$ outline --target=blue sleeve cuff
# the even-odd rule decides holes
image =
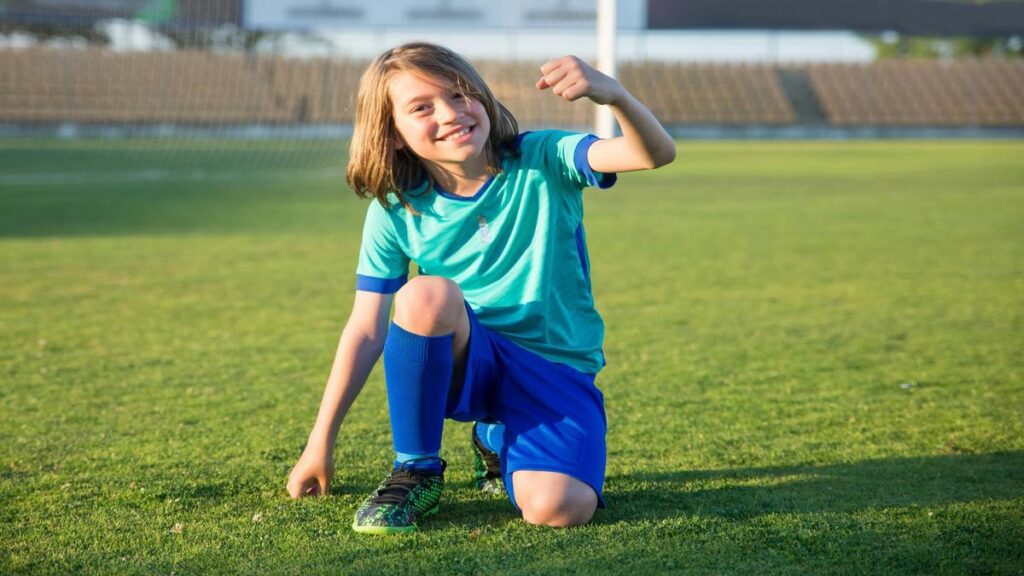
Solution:
[[[407,274],[400,277],[391,279],[380,278],[356,274],[356,290],[386,294],[392,294],[398,291],[407,281]]]
[[[531,131],[524,131],[526,132],[519,133],[516,137],[513,145],[515,150],[518,151],[521,149],[522,141],[527,135],[531,133]]]
[[[588,157],[588,152],[591,145],[600,139],[592,134],[587,134],[577,145],[574,154],[574,163],[577,170],[585,176],[588,186],[595,186],[602,189],[609,188],[614,185],[617,179],[617,175],[613,173],[597,173],[593,171],[589,164]]]

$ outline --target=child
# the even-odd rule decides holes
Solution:
[[[528,523],[555,526],[587,524],[601,500],[606,455],[604,398],[593,382],[603,364],[603,322],[594,307],[583,227],[582,189],[586,186],[611,187],[618,172],[657,168],[674,160],[675,144],[652,114],[615,80],[571,56],[544,63],[536,87],[571,101],[584,97],[613,108],[624,136],[605,140],[562,131],[519,132],[515,118],[497,101],[475,70],[457,54],[433,44],[409,43],[383,53],[361,77],[348,175],[349,184],[361,196],[373,198],[364,226],[353,311],[343,332],[318,415],[306,447],[286,484],[291,497],[328,493],[333,472],[333,450],[338,428],[382,353],[396,459],[393,470],[357,510],[352,528],[363,533],[414,532],[417,520],[437,511],[446,463],[439,456],[444,418],[474,422],[472,443],[476,454],[478,488],[495,491],[503,488]],[[419,276],[407,281],[410,260],[419,265]]]

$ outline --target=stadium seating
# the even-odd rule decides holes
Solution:
[[[869,65],[825,64],[811,65],[807,73],[830,123],[838,125],[862,125],[946,126],[967,125],[990,126],[1024,126],[1024,61],[990,60],[965,60],[946,62],[930,60],[882,60]]]
[[[762,65],[645,63],[624,65],[620,75],[623,84],[641,98],[662,121],[669,124],[703,123],[708,124],[781,124],[793,122],[795,115],[783,92],[774,70],[770,67]]]
[[[356,86],[366,62],[341,59],[295,59],[263,55],[220,54],[196,50],[120,53],[98,48],[81,50],[33,48],[29,49],[0,49],[0,122],[158,123],[199,124],[344,124],[353,122]],[[827,122],[833,125],[930,126],[1024,126],[1024,62],[992,59],[945,62],[934,60],[882,60],[869,64],[812,64],[803,68]],[[637,95],[665,124],[782,125],[796,123],[796,114],[779,80],[779,70],[769,65],[646,63],[625,63],[618,73],[624,85]],[[592,122],[595,107],[589,102],[568,106],[535,88],[540,63],[485,61],[476,64],[498,98],[513,112],[524,128],[543,126],[584,127]]]

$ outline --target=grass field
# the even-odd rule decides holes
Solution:
[[[608,368],[599,377],[610,421],[607,507],[586,527],[555,531],[524,525],[505,501],[472,491],[468,424],[448,425],[443,448],[450,465],[443,510],[411,537],[367,537],[349,530],[353,509],[383,476],[391,455],[384,386],[378,369],[340,431],[335,491],[327,498],[290,501],[283,488],[287,474],[304,445],[352,298],[355,261],[365,204],[345,189],[340,165],[269,169],[232,144],[211,145],[177,166],[173,146],[0,141],[0,414],[0,573],[362,573],[645,574],[649,573],[1022,574],[1024,562],[1024,142],[682,143],[676,164],[653,173],[623,176],[615,189],[587,192],[587,222],[597,302],[606,320]]]

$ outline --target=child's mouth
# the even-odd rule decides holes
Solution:
[[[447,136],[442,139],[445,142],[457,142],[462,140],[470,135],[474,128],[475,127],[465,127],[458,131]]]

